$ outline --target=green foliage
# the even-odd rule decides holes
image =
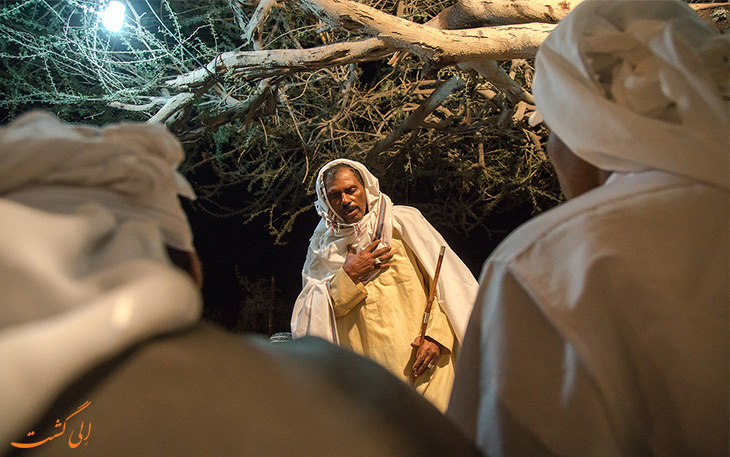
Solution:
[[[435,83],[421,75],[417,62],[408,59],[395,69],[380,62],[346,68],[331,69],[293,77],[279,88],[281,100],[276,114],[242,127],[234,125],[215,135],[215,146],[201,150],[202,161],[190,165],[191,169],[205,165],[213,167],[219,179],[216,183],[199,188],[200,194],[213,196],[210,201],[204,197],[199,205],[216,214],[239,214],[249,220],[257,216],[266,216],[272,234],[278,243],[284,241],[298,215],[310,208],[314,198],[314,182],[317,170],[329,160],[343,156],[364,162],[368,152],[376,143],[393,130],[422,102]],[[467,235],[476,228],[490,229],[490,220],[499,215],[526,206],[536,213],[554,206],[559,200],[560,191],[543,149],[544,129],[534,130],[526,125],[524,118],[502,123],[505,107],[500,100],[486,99],[479,91],[490,85],[475,76],[465,90],[455,94],[428,119],[427,125],[403,137],[382,154],[379,161],[386,169],[378,173],[382,187],[398,204],[408,204],[418,207],[434,225]],[[236,207],[221,207],[219,196],[228,189],[240,189],[240,183],[245,183],[249,199]],[[451,71],[441,71],[436,77],[441,80],[451,77]],[[371,80],[363,79],[366,66],[368,72],[375,72]]]
[[[101,24],[101,14],[106,3],[95,0],[69,0],[63,1],[28,0],[0,2],[0,74],[0,87],[5,95],[0,101],[0,107],[12,116],[35,107],[51,109],[64,118],[80,121],[103,123],[121,119],[146,119],[164,99],[164,81],[170,77],[194,69],[224,49],[217,49],[217,41],[209,39],[213,24],[205,19],[227,10],[226,2],[172,2],[167,0],[131,2],[137,9],[128,10],[128,20],[121,32],[108,32]],[[231,44],[231,40],[222,38],[234,30],[230,27],[220,27],[216,32],[220,42]],[[120,110],[121,105],[142,105],[151,104],[147,110]],[[184,7],[187,28],[174,9]]]
[[[204,87],[182,120],[177,120],[175,133],[191,140],[185,144],[187,158],[183,168],[201,197],[195,207],[216,215],[241,218],[244,222],[264,217],[275,242],[284,242],[298,216],[311,208],[317,169],[333,158],[346,157],[364,161],[369,151],[408,117],[440,82],[457,73],[453,68],[434,72],[423,68],[423,63],[407,56],[392,66],[384,60],[329,68],[272,79],[260,99],[268,103],[253,105],[259,111],[236,117],[204,135],[190,135],[210,119],[227,112],[260,91],[259,82],[231,74],[217,74],[215,87]],[[210,62],[221,52],[253,49],[253,43],[243,43],[241,36],[246,17],[236,17],[234,7],[250,18],[254,6],[230,0],[145,0],[128,2],[127,23],[120,33],[111,33],[102,28],[99,17],[105,3],[97,0],[28,0],[0,2],[0,87],[5,95],[0,101],[0,108],[12,117],[36,106],[51,109],[67,120],[102,123],[123,119],[148,120],[172,95],[164,82]],[[469,83],[426,119],[419,128],[404,135],[378,157],[381,186],[397,203],[417,205],[437,227],[448,227],[465,235],[478,227],[488,226],[492,216],[528,205],[534,213],[554,205],[560,193],[541,147],[544,132],[527,127],[524,116],[511,117],[513,108],[499,95],[484,95],[494,88],[476,75],[463,75]],[[308,48],[355,38],[341,30],[329,30],[292,3],[272,9],[259,40],[262,49],[289,49]],[[423,23],[450,3],[428,0],[406,3],[391,0],[371,0],[371,6]],[[529,64],[504,65],[528,89],[532,70]]]

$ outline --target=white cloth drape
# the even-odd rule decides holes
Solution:
[[[175,169],[184,157],[180,142],[161,124],[119,123],[102,127],[64,124],[48,113],[37,111],[22,116],[0,130],[0,193],[3,198],[19,202],[28,206],[56,212],[73,212],[80,203],[93,201],[113,210],[121,218],[143,220],[152,219],[160,226],[166,244],[177,249],[193,251],[192,234],[186,216],[178,201],[178,194],[190,199],[195,198],[192,188]]]

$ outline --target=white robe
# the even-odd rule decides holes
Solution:
[[[729,124],[728,81],[730,40],[710,28],[682,1],[649,2],[585,0],[561,21],[541,45],[536,60],[533,88],[537,107],[552,130],[576,156],[602,170],[615,172],[608,182],[527,223],[506,239],[487,261],[481,277],[480,291],[463,347],[448,413],[488,455],[635,456],[728,455],[728,190]]]
[[[728,251],[728,190],[657,171],[619,177],[527,223],[505,240],[486,263],[480,281],[481,286],[460,359],[448,414],[489,456],[523,455],[604,456],[661,455],[665,456],[728,455]]]

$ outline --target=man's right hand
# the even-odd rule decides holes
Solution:
[[[390,245],[377,249],[380,240],[375,240],[363,250],[357,254],[354,247],[348,245],[348,253],[343,268],[350,278],[356,283],[377,269],[382,269],[387,268],[392,257]]]

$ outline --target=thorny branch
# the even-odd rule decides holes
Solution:
[[[4,94],[0,107],[12,115],[35,106],[57,106],[59,114],[74,113],[76,119],[103,122],[127,118],[164,123],[186,143],[186,170],[195,183],[195,173],[213,172],[217,182],[197,185],[200,209],[218,214],[239,214],[247,221],[264,214],[277,241],[290,230],[296,217],[310,206],[314,171],[328,159],[343,156],[367,161],[382,169],[381,180],[400,201],[416,203],[430,217],[465,233],[484,222],[491,212],[528,202],[536,212],[553,204],[559,195],[541,146],[543,131],[529,128],[524,119],[532,110],[530,59],[548,32],[580,0],[456,0],[450,6],[438,0],[366,0],[362,3],[345,0],[300,0],[277,3],[273,1],[209,0],[130,2],[129,23],[116,35],[101,29],[98,0],[0,2],[0,81]],[[727,16],[727,3],[694,7],[715,24]],[[235,188],[238,197],[231,205],[220,200],[227,190]]]

